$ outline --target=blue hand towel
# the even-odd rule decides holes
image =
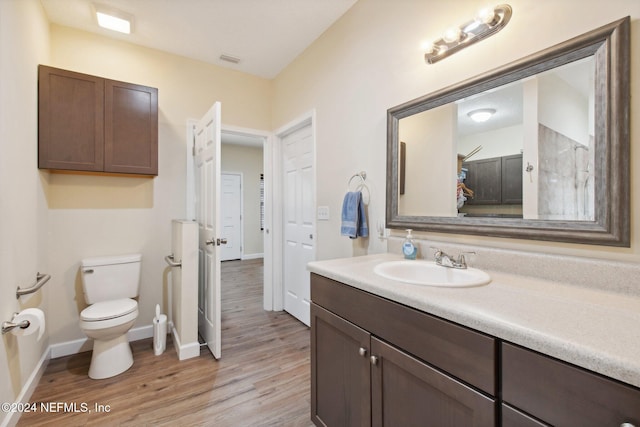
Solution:
[[[342,213],[341,235],[354,239],[358,237],[368,237],[368,230],[364,206],[362,199],[362,193],[358,191],[356,192],[347,192],[343,200]]]

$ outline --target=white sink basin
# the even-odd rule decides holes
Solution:
[[[413,260],[401,260],[399,261],[390,261],[379,264],[374,268],[374,273],[385,278],[412,284],[428,286],[443,287],[470,287],[484,285],[488,284],[491,280],[490,276],[485,272],[475,268],[459,269],[449,268],[437,265],[433,261]]]

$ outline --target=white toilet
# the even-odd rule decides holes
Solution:
[[[81,272],[85,301],[90,305],[80,313],[80,327],[87,336],[94,339],[92,358],[89,370],[89,377],[95,379],[109,378],[124,372],[132,366],[133,358],[127,335],[128,330],[132,327],[138,316],[138,303],[133,298],[138,296],[140,279],[141,261],[141,254],[84,259],[81,263]]]

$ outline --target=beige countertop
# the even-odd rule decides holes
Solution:
[[[488,270],[492,280],[488,285],[468,288],[449,288],[414,285],[383,278],[372,271],[381,262],[403,259],[398,254],[381,254],[312,262],[308,264],[308,270],[365,291],[403,304],[548,355],[635,386],[640,388],[640,298],[634,295],[625,295],[605,290],[579,286]]]

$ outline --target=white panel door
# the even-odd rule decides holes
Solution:
[[[287,135],[282,139],[283,161],[283,186],[284,204],[283,209],[284,235],[283,272],[284,306],[285,310],[307,325],[310,325],[310,275],[305,265],[315,259],[315,206],[314,193],[315,189],[314,156],[314,150],[311,123]]]
[[[200,333],[215,358],[221,358],[221,306],[220,277],[220,181],[220,149],[221,145],[220,126],[221,103],[216,102],[197,124],[195,131],[195,162],[196,217],[199,227],[199,260],[198,327]]]
[[[240,174],[236,173],[221,173],[221,217],[222,225],[221,236],[225,239],[227,243],[221,247],[221,261],[241,259],[242,255],[242,191],[241,187],[242,183],[242,178]]]

